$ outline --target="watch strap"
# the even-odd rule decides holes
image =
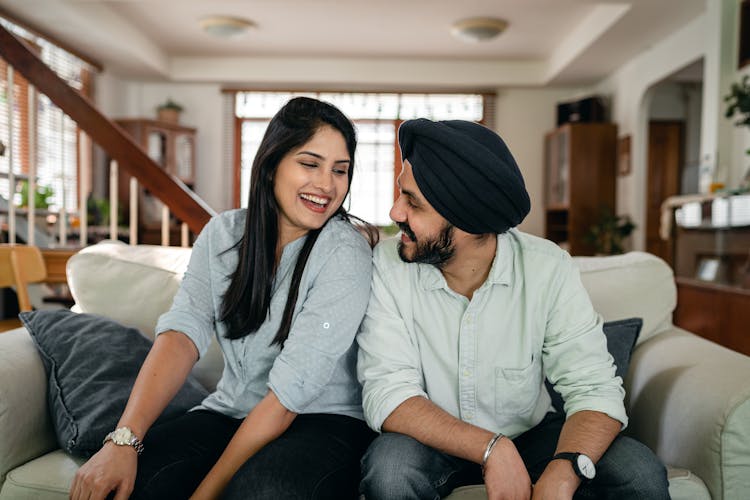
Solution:
[[[589,481],[591,478],[586,477],[580,469],[578,463],[578,457],[582,454],[577,452],[560,452],[553,456],[552,460],[562,459],[570,461],[572,465],[574,471],[577,476],[583,481]]]

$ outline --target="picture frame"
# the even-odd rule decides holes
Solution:
[[[719,257],[705,257],[700,259],[696,273],[696,279],[709,282],[716,282],[720,280],[721,274],[722,262]]]
[[[622,136],[618,141],[617,152],[617,174],[620,176],[630,175],[631,171],[631,135]]]

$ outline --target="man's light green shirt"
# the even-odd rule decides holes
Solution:
[[[398,405],[413,396],[424,396],[457,418],[480,427],[514,437],[538,424],[547,412],[553,411],[544,383],[545,374],[564,398],[567,416],[582,410],[593,410],[605,413],[626,425],[627,419],[623,403],[624,391],[606,346],[601,317],[595,312],[570,256],[551,242],[513,230],[497,236],[497,252],[488,277],[470,300],[450,289],[440,271],[432,265],[403,263],[397,253],[398,239],[387,240],[376,246],[371,299],[357,340],[359,344],[358,377],[363,386],[363,404],[366,420],[373,429],[380,431],[383,422]]]

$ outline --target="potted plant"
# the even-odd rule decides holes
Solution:
[[[597,255],[611,255],[624,253],[623,241],[632,233],[636,226],[628,216],[614,215],[610,209],[605,209],[601,211],[598,222],[592,225],[584,237],[585,242],[593,244]]]
[[[157,107],[157,116],[159,121],[175,124],[179,123],[179,117],[184,108],[169,97],[166,102]]]
[[[736,113],[740,117],[733,123],[738,127],[750,127],[750,77],[745,74],[740,82],[732,84],[728,95],[724,96],[724,100],[728,106],[725,112],[725,118],[733,118]],[[743,185],[739,188],[743,191],[750,189],[750,168],[748,168],[743,180]],[[750,155],[750,148],[745,151],[746,155]]]
[[[36,191],[33,196],[34,207],[38,209],[48,209],[51,204],[51,199],[54,195],[54,191],[51,187],[43,185],[36,185]],[[22,208],[28,208],[30,204],[29,182],[23,179],[20,183],[20,201],[19,206]]]

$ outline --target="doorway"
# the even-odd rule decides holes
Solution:
[[[654,120],[649,122],[648,139],[648,165],[646,231],[646,251],[664,259],[671,267],[673,263],[673,243],[671,239],[667,241],[661,239],[659,233],[661,217],[661,203],[669,197],[680,193],[680,181],[682,174],[684,143],[684,131],[685,125],[683,121],[668,121]]]

